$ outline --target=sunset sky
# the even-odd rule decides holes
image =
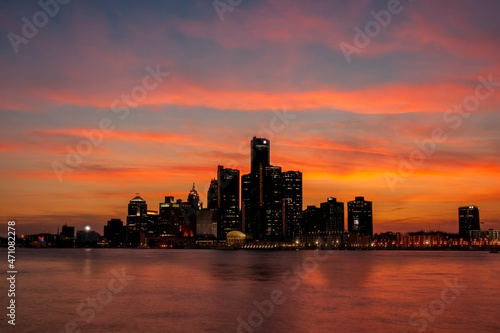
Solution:
[[[154,211],[167,194],[185,200],[194,181],[204,204],[210,179],[215,177],[218,164],[250,172],[250,138],[260,136],[271,139],[271,163],[287,170],[300,170],[303,174],[304,206],[322,203],[328,196],[346,202],[359,195],[374,202],[374,232],[439,229],[458,233],[458,206],[478,205],[483,228],[500,229],[500,2],[490,1],[403,1],[390,12],[391,1],[283,1],[220,0],[217,10],[212,1],[93,1],[73,0],[48,10],[54,15],[38,14],[42,9],[36,1],[6,1],[0,3],[0,136],[2,221],[16,220],[18,233],[53,232],[66,223],[80,229],[88,223],[100,233],[109,218],[125,219],[128,202],[138,191]],[[374,13],[390,13],[379,17],[384,26],[376,22]],[[25,25],[35,19],[37,33]],[[100,131],[100,124],[113,130]]]

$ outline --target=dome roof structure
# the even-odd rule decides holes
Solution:
[[[226,239],[228,246],[239,247],[245,245],[246,239],[246,235],[243,233],[239,231],[232,231],[228,233],[227,232]]]
[[[226,235],[226,239],[246,239],[246,235],[242,232],[238,231],[231,231]]]

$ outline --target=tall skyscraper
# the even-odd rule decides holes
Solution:
[[[282,173],[281,167],[270,165],[270,141],[265,138],[258,138],[254,137],[251,141],[251,173],[242,176],[242,224],[244,232],[259,240],[279,240],[285,237],[292,237],[299,231],[302,212],[302,174],[296,170]]]
[[[373,229],[372,206],[372,201],[365,201],[363,197],[355,197],[355,200],[348,202],[348,229],[349,233],[362,235],[366,235],[373,236]]]
[[[127,242],[136,244],[140,243],[141,233],[145,233],[149,230],[149,225],[147,215],[147,204],[145,200],[138,195],[132,199],[131,199],[128,205],[128,213],[126,222],[127,236]]]
[[[224,239],[227,233],[234,230],[241,231],[241,224],[239,206],[240,175],[239,170],[222,167],[224,166],[219,165],[217,175],[217,192],[218,196],[217,203],[217,237],[220,239]]]
[[[458,212],[459,210],[459,235],[464,238],[470,238],[470,232],[474,230],[480,230],[480,226],[479,209],[477,206],[467,206],[463,207],[459,207]]]
[[[270,140],[263,138],[259,138],[253,137],[251,144],[251,173],[254,174],[259,173],[259,170],[263,169],[268,166],[270,166]]]
[[[218,183],[217,179],[212,179],[209,188],[207,192],[207,209],[217,209],[218,191]]]
[[[325,222],[325,231],[329,233],[342,234],[344,231],[344,202],[337,202],[336,198],[329,197],[326,202],[320,204],[321,209],[323,218]]]
[[[145,200],[138,195],[137,196],[130,200],[129,204],[128,205],[128,216],[141,216],[147,214],[147,204]]]
[[[263,198],[261,208],[261,215],[263,219],[259,229],[259,235],[269,240],[276,240],[281,238],[284,234],[285,224],[283,221],[283,210],[282,208],[283,202],[281,178],[281,167],[275,166],[269,166],[264,168],[264,175],[262,185],[262,192]]]
[[[282,185],[283,207],[283,223],[285,226],[285,236],[288,238],[294,238],[299,234],[303,233],[304,231],[302,220],[302,208],[303,204],[302,185],[302,173],[299,171],[288,171],[282,173],[282,177],[281,181]]]

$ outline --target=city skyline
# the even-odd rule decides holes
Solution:
[[[136,244],[141,244],[141,233],[148,234],[152,225],[160,225],[160,233],[175,234],[179,231],[185,237],[193,237],[200,234],[196,231],[197,216],[204,215],[205,223],[216,223],[216,228],[207,233],[224,240],[229,231],[244,231],[251,239],[269,241],[292,240],[301,235],[319,232],[335,235],[346,233],[370,236],[391,232],[402,233],[399,229],[373,232],[377,224],[373,216],[373,202],[367,200],[362,196],[358,196],[345,204],[334,197],[327,197],[325,202],[303,207],[302,185],[302,173],[298,171],[282,171],[282,167],[271,164],[271,139],[253,137],[250,142],[250,174],[240,174],[240,170],[225,167],[221,165],[217,166],[216,178],[210,180],[206,196],[207,200],[204,208],[194,182],[186,200],[170,195],[164,195],[164,203],[160,202],[158,209],[151,206],[137,193],[129,202],[125,222],[127,241]],[[475,206],[458,207],[458,232],[446,231],[466,238],[470,236],[470,232],[494,228],[480,228],[479,207]],[[102,225],[105,234],[111,221],[122,221],[122,216],[111,216],[107,226]],[[439,229],[431,229],[430,224],[428,229],[410,231],[414,233],[418,231],[443,231]],[[87,223],[83,229],[95,231],[97,227],[93,228]],[[177,214],[186,215],[181,220]],[[181,223],[183,219],[187,224]],[[65,223],[62,227],[64,233]]]
[[[331,196],[344,204],[360,195],[373,202],[374,233],[389,231],[441,230],[456,233],[457,207],[478,206],[481,210],[482,229],[500,229],[499,121],[500,75],[497,13],[500,5],[489,1],[449,3],[426,1],[403,1],[391,9],[385,1],[336,2],[320,1],[313,3],[248,0],[222,13],[209,1],[122,3],[119,7],[103,1],[71,2],[58,6],[58,12],[29,30],[35,16],[44,9],[36,2],[3,1],[0,9],[0,72],[4,79],[0,84],[0,147],[3,209],[1,219],[17,221],[21,233],[52,232],[65,223],[80,229],[86,224],[103,224],[111,217],[124,218],[123,206],[137,191],[150,202],[162,202],[165,194],[183,199],[194,181],[205,205],[207,190],[219,164],[249,174],[248,137],[266,137],[273,142],[272,163],[303,174],[303,207],[318,205]]]

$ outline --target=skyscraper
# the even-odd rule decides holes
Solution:
[[[251,144],[251,173],[254,174],[259,173],[259,170],[263,169],[268,166],[270,166],[270,140],[263,138],[259,138],[253,137]]]
[[[216,209],[218,204],[217,205],[218,195],[218,183],[217,179],[212,179],[209,188],[207,192],[207,209]]]
[[[355,200],[348,202],[348,229],[349,233],[362,235],[366,235],[373,236],[373,229],[372,206],[372,201],[365,201],[363,197],[355,197]]]
[[[126,222],[127,226],[127,241],[130,243],[139,244],[141,239],[141,233],[145,233],[148,231],[149,227],[147,215],[147,204],[145,200],[138,195],[132,199],[131,199],[128,205],[128,213]]]
[[[220,239],[224,239],[227,233],[234,230],[241,231],[241,226],[239,206],[240,175],[239,170],[222,167],[224,166],[219,165],[217,175],[217,193],[218,197],[217,202],[217,237]]]
[[[288,171],[282,173],[281,186],[282,184],[283,208],[283,223],[285,226],[285,236],[288,238],[293,238],[304,231],[302,220],[302,207],[303,203],[302,188],[302,173],[299,171]]]
[[[141,216],[147,214],[147,204],[145,200],[143,199],[138,195],[137,196],[130,200],[129,204],[128,205],[128,216]]]
[[[459,207],[458,212],[459,210],[459,235],[464,238],[469,238],[471,230],[480,230],[480,226],[479,209],[477,206],[467,206],[463,207]]]
[[[264,168],[264,175],[262,183],[262,194],[263,198],[261,208],[262,223],[260,225],[259,232],[260,238],[264,237],[268,240],[276,240],[281,239],[284,234],[285,224],[283,221],[283,195],[282,197],[281,167],[275,166],[268,166]]]
[[[281,167],[270,165],[270,141],[265,138],[258,138],[254,137],[251,141],[251,173],[242,176],[242,220],[243,231],[247,234],[252,235],[254,239],[263,240],[279,240],[286,236],[291,238],[299,231],[302,212],[302,174],[297,171],[289,171],[282,174]]]
[[[329,197],[326,202],[320,204],[321,209],[323,218],[325,222],[325,231],[329,233],[342,234],[344,231],[344,202],[337,202],[336,198]]]

